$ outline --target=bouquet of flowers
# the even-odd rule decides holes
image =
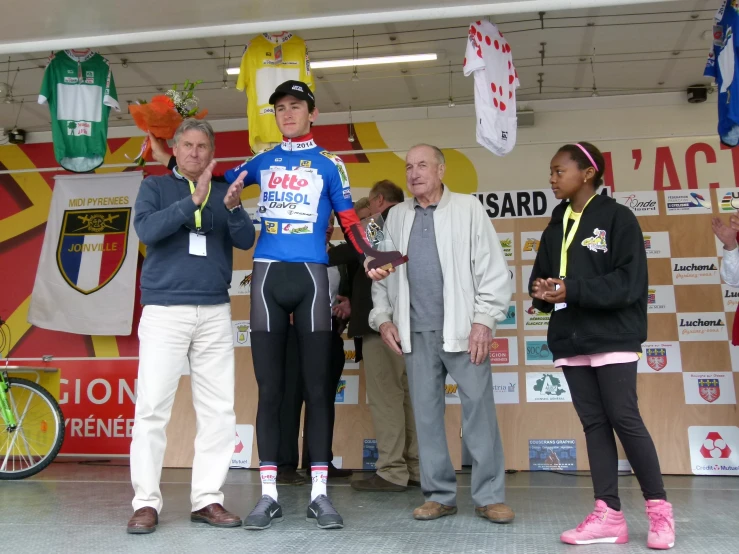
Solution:
[[[203,119],[207,114],[207,110],[201,110],[198,105],[199,100],[194,94],[195,87],[203,81],[199,80],[194,82],[187,80],[179,91],[177,83],[164,94],[155,96],[150,101],[140,100],[134,104],[129,105],[129,110],[137,127],[145,132],[153,134],[157,138],[169,140],[173,138],[176,130],[185,118]],[[147,155],[151,152],[148,135],[144,140],[139,154],[134,160],[137,165],[144,166]]]

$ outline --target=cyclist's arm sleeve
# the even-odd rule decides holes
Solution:
[[[349,181],[343,161],[335,155],[332,160],[334,167],[328,180],[329,188],[329,194],[332,206],[337,216],[341,228],[344,235],[353,246],[358,253],[363,256],[363,252],[359,245],[355,236],[351,231],[351,226],[360,222],[354,210]]]
[[[255,156],[249,160],[231,169],[226,171],[224,175],[225,179],[229,184],[234,182],[242,171],[247,171],[247,174],[244,180],[244,187],[258,183],[258,178],[259,156]]]

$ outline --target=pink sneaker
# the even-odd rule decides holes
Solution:
[[[647,546],[653,549],[669,549],[673,547],[675,542],[675,524],[671,504],[665,500],[649,500],[645,502],[646,513],[649,520],[649,528]]]
[[[628,542],[628,528],[622,512],[610,509],[603,500],[596,500],[595,509],[577,528],[566,531],[560,537],[563,543],[578,545],[584,545],[600,543],[622,544]]]

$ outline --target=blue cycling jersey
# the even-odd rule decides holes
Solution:
[[[733,36],[739,29],[739,15],[736,1],[723,0],[722,4],[715,16],[713,28],[713,45],[705,68],[704,75],[714,77],[718,86],[718,133],[722,141],[729,146],[736,146],[739,142],[739,79],[735,79],[736,66],[739,61],[736,54],[737,45]]]
[[[260,154],[248,161],[226,172],[225,177],[229,183],[234,182],[242,171],[247,171],[243,186],[259,184],[260,190],[257,214],[261,220],[262,228],[254,254],[254,259],[287,262],[328,263],[326,248],[326,232],[331,211],[335,211],[345,229],[358,220],[354,212],[350,186],[345,166],[340,158],[316,145],[311,135],[291,140],[285,139],[281,145]]]

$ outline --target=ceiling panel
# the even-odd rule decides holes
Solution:
[[[545,13],[542,22],[536,14],[515,14],[493,18],[511,43],[520,78],[519,101],[591,95],[594,69],[598,95],[684,90],[691,84],[709,81],[701,76],[711,41],[711,27],[715,5],[699,0]],[[358,68],[359,82],[352,81],[352,68],[315,70],[318,105],[321,112],[341,112],[412,106],[447,105],[449,96],[449,74],[451,62],[453,97],[458,104],[473,102],[472,78],[463,78],[462,67],[469,19],[464,18],[297,31],[307,42],[313,61],[351,57],[357,44],[360,57],[410,53],[436,52],[438,61]],[[145,99],[187,79],[204,79],[197,95],[213,119],[245,117],[245,95],[235,89],[236,76],[227,76],[224,90],[224,67],[237,67],[245,45],[253,35],[114,46],[97,49],[111,62],[122,106],[140,98]],[[48,130],[48,108],[35,104],[48,54],[29,53],[0,57],[0,82],[12,84],[12,103],[6,104],[0,97],[0,127],[13,127],[20,109],[19,126],[29,131]],[[69,32],[93,25],[101,13],[84,15],[87,23],[69,22]],[[123,113],[111,118],[111,125],[131,125],[130,115]],[[293,2],[317,11],[331,2]],[[139,0],[125,2],[130,12],[143,5]],[[543,73],[543,86],[539,92],[539,73]],[[391,3],[381,0],[373,6],[385,6]],[[543,66],[540,52],[545,41]],[[24,5],[32,5],[38,0],[27,0]],[[405,1],[402,6],[422,4]],[[244,4],[233,2],[233,10]]]

